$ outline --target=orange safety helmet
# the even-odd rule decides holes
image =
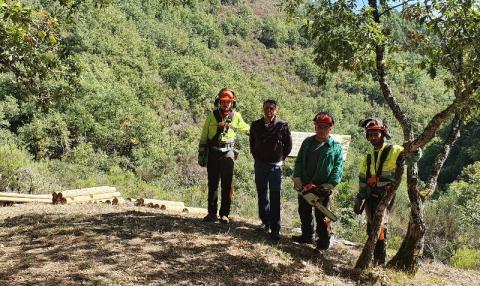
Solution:
[[[236,96],[234,91],[228,88],[224,87],[219,92],[215,100],[214,105],[217,106],[219,105],[220,101],[233,101],[232,109],[236,107]]]
[[[382,119],[374,117],[372,117],[359,121],[359,126],[365,129],[365,133],[366,132],[370,130],[376,130],[381,131],[385,138],[387,139],[391,139],[391,135],[389,130],[385,123],[384,124]]]

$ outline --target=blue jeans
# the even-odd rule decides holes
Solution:
[[[258,198],[258,209],[260,218],[264,224],[270,227],[272,234],[279,234],[280,228],[280,205],[281,181],[282,167],[277,165],[266,163],[256,160],[254,166],[255,172],[255,180]]]

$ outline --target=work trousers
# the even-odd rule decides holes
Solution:
[[[219,212],[219,216],[229,216],[234,189],[233,186],[233,175],[234,163],[233,152],[219,152],[213,149],[209,149],[207,168],[208,178],[208,213],[213,216],[217,216],[218,204],[218,186],[220,181],[221,189],[221,204]]]
[[[255,181],[258,198],[258,212],[262,223],[268,226],[273,234],[279,234],[280,230],[280,210],[281,182],[282,166],[268,163],[266,163],[255,159],[254,171],[255,169]]]
[[[395,195],[387,206],[385,210],[382,218],[382,222],[380,236],[375,246],[374,253],[374,264],[381,265],[385,264],[386,256],[387,242],[387,238],[388,226],[389,222],[395,199]],[[365,203],[365,208],[367,220],[367,235],[370,235],[370,232],[373,226],[373,221],[376,210],[381,197],[376,198],[372,197],[368,197]]]
[[[326,249],[330,246],[331,228],[330,223],[331,223],[330,219],[326,218],[324,214],[316,208],[312,206],[300,195],[298,197],[298,212],[300,216],[302,236],[309,238],[313,238],[313,233],[314,229],[312,209],[314,210],[316,226],[316,230],[317,238],[316,242],[318,247],[322,249]],[[330,199],[328,195],[324,200],[322,204],[328,208]]]

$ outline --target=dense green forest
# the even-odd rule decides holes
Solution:
[[[366,236],[362,219],[353,214],[352,205],[357,186],[358,167],[369,145],[357,124],[360,119],[373,115],[385,118],[393,133],[393,142],[402,143],[401,130],[387,107],[376,82],[344,70],[323,77],[324,73],[314,62],[314,52],[301,21],[288,18],[273,0],[208,0],[161,1],[147,0],[117,1],[71,1],[37,0],[14,1],[0,0],[0,103],[0,191],[43,193],[64,189],[113,184],[127,197],[145,196],[184,201],[188,205],[205,207],[207,194],[206,170],[197,165],[197,148],[201,127],[219,89],[227,86],[237,91],[238,109],[248,124],[260,117],[262,100],[275,97],[279,103],[279,116],[287,121],[293,131],[313,131],[312,117],[319,110],[331,111],[336,121],[334,133],[351,135],[352,139],[342,182],[336,189],[334,210],[340,218],[335,227],[336,236],[362,242]],[[462,267],[480,268],[480,145],[478,141],[480,120],[472,118],[462,126],[462,136],[456,144],[439,179],[439,189],[427,203],[425,214],[428,228],[426,238],[427,256]],[[432,116],[452,100],[452,92],[443,84],[441,71],[435,76],[414,65],[422,63],[422,55],[399,50],[389,54],[391,87],[414,121],[416,130],[421,130]],[[234,215],[256,218],[256,194],[253,178],[253,161],[248,149],[248,138],[240,133],[238,140],[241,152],[235,170]],[[293,159],[289,158],[285,164],[282,200],[283,224],[298,227],[297,202],[291,179]],[[396,249],[404,236],[409,210],[405,184],[398,190],[390,248]],[[436,139],[423,152],[419,174],[426,179],[440,140]],[[390,31],[400,43],[407,37],[407,27],[401,16],[392,13]],[[449,127],[447,123],[438,135],[445,138]]]

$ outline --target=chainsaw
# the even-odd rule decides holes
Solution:
[[[322,190],[318,187],[312,183],[311,183],[304,185],[302,189],[298,191],[301,196],[312,206],[318,209],[319,210],[327,217],[332,221],[336,221],[338,219],[337,218],[333,212],[332,212],[322,204],[326,197],[325,193],[322,194]]]

